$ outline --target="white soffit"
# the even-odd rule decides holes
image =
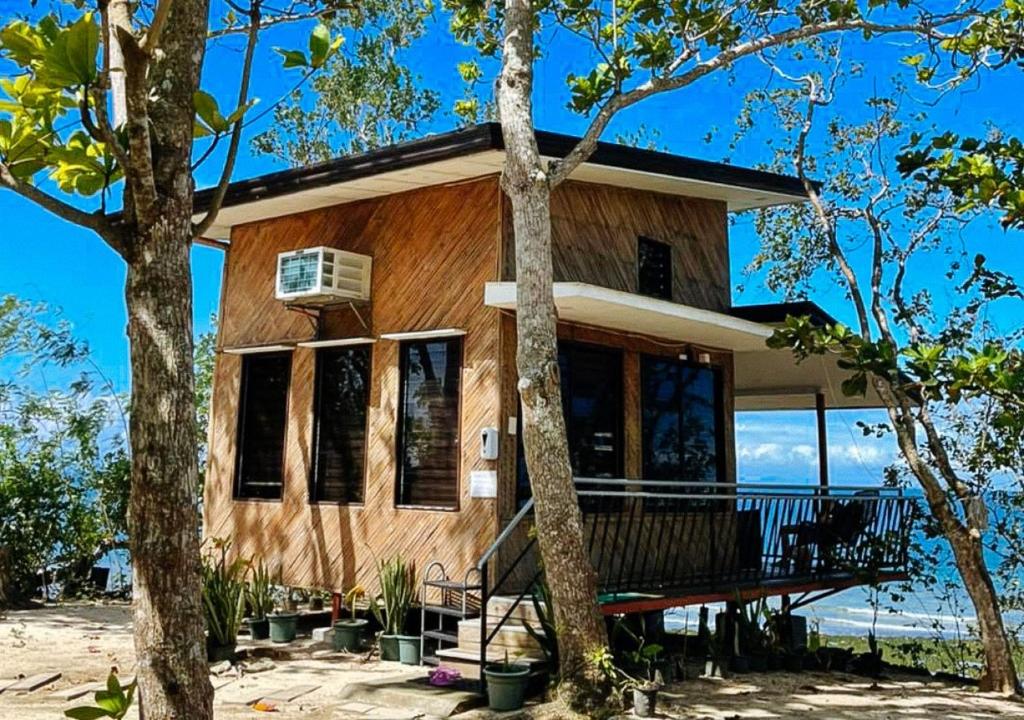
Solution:
[[[772,330],[767,326],[728,315],[686,305],[583,283],[554,283],[554,299],[560,320],[582,323],[597,327],[715,348],[739,351],[752,351],[763,347]],[[512,282],[490,282],[485,285],[484,305],[511,310],[516,310],[516,284]]]
[[[353,337],[351,338],[346,338],[319,340],[299,342],[297,346],[305,348],[325,348],[371,344],[376,342],[376,339],[371,337]]]
[[[826,409],[859,409],[884,407],[870,383],[865,396],[847,397],[842,393],[841,384],[852,373],[839,367],[835,355],[811,356],[799,364],[789,349],[765,349],[757,352],[738,352],[734,354],[735,386],[735,407],[736,411],[757,410],[807,410],[815,408],[815,395],[819,392],[824,393]]]
[[[404,332],[384,333],[380,335],[381,339],[397,341],[438,339],[465,336],[466,330],[455,328],[440,329]]]
[[[270,345],[253,346],[235,347],[229,347],[223,348],[223,352],[228,354],[243,355],[287,351],[293,350],[295,346],[292,344],[274,344]]]
[[[423,164],[418,166],[307,189],[300,189],[288,194],[228,206],[221,209],[214,225],[206,232],[206,238],[228,240],[232,226],[437,185],[450,184],[501,173],[504,160],[504,150],[486,150],[478,153]],[[682,196],[715,200],[726,203],[729,211],[738,211],[775,205],[806,201],[805,197],[604,165],[584,163],[570,175],[573,180]]]

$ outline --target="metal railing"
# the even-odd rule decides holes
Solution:
[[[640,480],[581,478],[575,480],[583,514],[585,539],[598,581],[598,593],[605,597],[637,593],[679,596],[727,592],[767,585],[855,578],[862,583],[906,569],[913,501],[896,488],[852,486],[823,487],[791,484],[738,484]],[[526,503],[481,558],[477,566],[481,576],[481,665],[486,663],[487,646],[541,576],[535,536],[530,531],[533,500]],[[516,596],[502,617],[490,624],[487,598],[505,593]]]

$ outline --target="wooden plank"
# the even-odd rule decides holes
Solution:
[[[16,692],[25,693],[33,691],[58,680],[63,675],[59,672],[44,672],[27,677],[8,687],[6,692]]]
[[[21,678],[14,678],[12,679],[7,678],[3,679],[0,679],[0,695],[12,686],[20,682]]]
[[[49,697],[66,701],[73,700],[95,692],[105,688],[105,683],[96,681],[76,685],[53,693]]]
[[[260,698],[262,701],[278,704],[291,702],[300,697],[319,689],[320,685],[297,685],[286,689],[278,691]]]

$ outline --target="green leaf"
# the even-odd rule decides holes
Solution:
[[[119,690],[115,692],[105,691],[98,691],[95,695],[95,701],[97,705],[105,710],[112,716],[117,717],[126,709],[125,700],[125,695]]]
[[[108,712],[102,708],[89,706],[83,706],[70,709],[65,711],[65,716],[76,720],[97,720],[101,718],[109,718],[110,716]]]
[[[93,20],[93,13],[86,13],[67,30],[66,51],[69,64],[79,79],[84,83],[93,81],[97,74],[96,59],[99,46],[99,27]]]
[[[281,48],[274,48],[275,52],[283,56],[284,59],[283,68],[304,67],[308,67],[309,63],[304,52],[296,50],[289,50]]]
[[[314,68],[318,68],[322,66],[326,60],[330,51],[331,43],[329,29],[322,23],[316,26],[311,33],[309,39],[310,63]]]
[[[199,90],[194,93],[193,98],[197,117],[214,133],[222,133],[227,131],[229,127],[228,123],[221,113],[216,99],[211,95],[205,91]]]

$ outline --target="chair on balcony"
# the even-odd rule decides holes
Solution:
[[[826,500],[819,519],[781,526],[780,533],[782,552],[779,566],[788,569],[792,564],[797,572],[803,574],[811,572],[814,557],[813,548],[818,549],[819,565],[817,569],[826,571],[834,569],[840,559],[852,560],[858,542],[866,532],[876,522],[878,489],[856,491],[849,501],[841,502]]]

